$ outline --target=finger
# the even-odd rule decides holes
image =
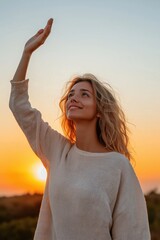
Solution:
[[[53,19],[49,19],[45,28],[44,27],[44,31],[42,33],[42,41],[44,42],[48,36],[50,34],[53,22]]]
[[[53,18],[50,18],[47,23],[47,25],[52,25],[53,23]]]
[[[38,35],[42,33],[43,33],[44,29],[40,29],[37,33]]]
[[[53,21],[53,20],[54,19],[50,18],[47,23],[45,29],[45,30],[50,32],[52,27]]]
[[[32,37],[36,37],[40,35],[44,32],[44,29],[42,29],[38,30],[38,32]]]
[[[44,29],[41,29],[34,35],[37,36],[41,34],[46,30],[48,32],[49,31],[50,32],[53,22],[53,20],[54,19],[50,18],[47,23],[47,24]]]

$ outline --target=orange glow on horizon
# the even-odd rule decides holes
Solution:
[[[0,186],[0,196],[5,195],[11,195],[27,193],[43,193],[45,185],[46,173],[40,160],[33,152],[30,147],[22,133],[16,135],[16,129],[14,134],[9,137],[11,142],[10,146],[6,144],[5,146],[1,151],[1,166],[0,173],[1,177]],[[135,149],[134,158],[132,165],[140,182],[142,188],[144,192],[149,192],[147,191],[157,188],[160,192],[160,170],[159,153],[158,138],[154,138],[152,142],[152,146],[149,144],[148,139],[145,138],[145,135],[141,136],[136,131],[136,137],[133,141],[135,146],[132,147]],[[154,151],[152,150],[154,145]]]

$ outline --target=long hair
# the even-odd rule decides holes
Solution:
[[[74,144],[76,140],[76,131],[75,126],[73,121],[67,118],[66,113],[66,104],[68,97],[69,92],[75,84],[79,82],[86,81],[90,83],[93,89],[95,96],[97,108],[97,113],[99,113],[100,117],[98,117],[96,126],[97,136],[101,144],[109,151],[115,151],[120,153],[126,156],[129,160],[132,158],[129,149],[128,151],[129,138],[128,136],[129,130],[127,126],[127,123],[124,112],[120,106],[119,102],[116,98],[114,92],[109,84],[100,82],[94,75],[90,74],[83,74],[85,75],[75,77],[70,81],[68,83],[66,90],[59,103],[60,108],[62,112],[61,121],[61,125],[64,133],[67,138]]]

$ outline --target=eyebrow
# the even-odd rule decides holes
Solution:
[[[88,92],[93,95],[94,94],[89,91],[90,90],[84,89],[83,88],[79,90],[82,92],[84,92],[82,91]],[[68,92],[70,93],[75,92],[75,90],[73,89]]]

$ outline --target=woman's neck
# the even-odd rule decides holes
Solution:
[[[85,123],[87,124],[82,123],[84,124],[77,124],[76,127],[76,145],[79,149],[90,152],[107,152],[107,151],[103,145],[99,142],[96,131],[96,127],[90,123]]]

